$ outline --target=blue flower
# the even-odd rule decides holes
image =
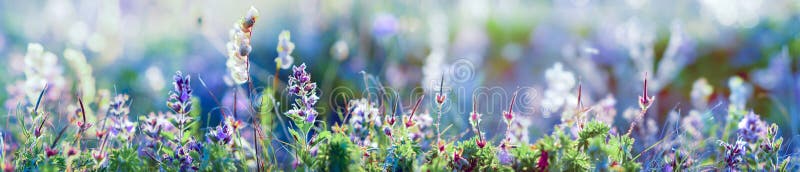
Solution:
[[[745,140],[745,141],[753,143],[766,134],[766,125],[764,121],[760,120],[760,118],[756,113],[750,112],[749,114],[745,115],[745,117],[738,123],[738,127],[737,134]]]
[[[177,71],[173,78],[174,82],[173,81],[174,88],[170,91],[170,95],[167,104],[173,111],[180,114],[185,113],[191,111],[192,104],[191,99],[192,90],[190,84],[190,75],[184,75],[179,71]]]

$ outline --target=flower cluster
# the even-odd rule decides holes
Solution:
[[[316,94],[317,84],[311,81],[311,75],[305,71],[306,67],[305,62],[299,66],[294,66],[292,75],[289,78],[289,83],[288,90],[290,94],[299,97],[296,104],[293,104],[293,109],[285,114],[290,115],[304,119],[308,123],[314,123],[315,120],[318,113],[314,108],[319,98]]]
[[[193,119],[189,114],[192,108],[192,103],[191,99],[192,95],[192,91],[190,83],[190,75],[184,75],[179,71],[177,71],[173,78],[173,85],[174,87],[172,91],[170,91],[169,99],[167,102],[167,106],[175,113],[172,117],[173,122],[174,120],[174,125],[178,127],[178,140],[183,140],[186,127],[190,125]]]
[[[295,45],[291,40],[291,32],[285,30],[280,33],[279,38],[277,49],[278,55],[279,56],[275,58],[276,63],[280,64],[280,68],[283,69],[289,69],[292,65],[294,61],[294,57],[291,56],[291,53],[294,51]]]
[[[349,104],[351,109],[349,110],[350,114],[350,122],[349,122],[352,127],[351,140],[356,143],[360,145],[369,145],[369,140],[368,136],[373,127],[378,129],[382,125],[378,109],[375,105],[362,98],[357,100],[351,100]]]
[[[44,100],[56,100],[61,97],[67,91],[68,81],[62,76],[63,68],[58,62],[58,58],[54,53],[46,51],[41,44],[32,43],[27,45],[27,52],[23,58],[24,65],[21,67],[9,66],[10,69],[21,69],[25,79],[17,81],[7,87],[9,97],[6,101],[5,108],[12,109],[19,105],[27,105],[31,106],[38,101],[40,91],[45,88],[49,89],[43,97]]]
[[[734,169],[734,171],[741,162],[742,164],[746,151],[746,145],[747,143],[740,139],[738,139],[734,144],[730,144],[725,142],[720,142],[720,147],[721,145],[724,149],[724,161],[728,169]]]
[[[173,83],[173,90],[170,91],[169,98],[167,102],[167,106],[174,112],[178,114],[185,114],[191,111],[192,105],[191,99],[192,95],[192,89],[190,85],[190,81],[191,79],[190,75],[183,75],[180,71],[176,71],[175,75],[173,77],[174,82]]]
[[[119,135],[125,135],[128,140],[132,139],[134,133],[136,128],[136,123],[131,122],[128,118],[128,114],[130,113],[129,100],[129,96],[125,94],[120,94],[115,96],[109,104],[109,111],[108,115],[111,115],[112,125],[109,129],[109,137],[115,138]]]
[[[246,82],[250,79],[249,70],[249,55],[252,50],[251,42],[252,28],[256,21],[260,13],[253,7],[251,7],[247,14],[238,22],[234,24],[229,34],[230,40],[226,45],[228,52],[228,59],[226,63],[230,73],[230,75],[236,84],[242,84]]]
[[[767,130],[767,126],[765,122],[761,121],[758,115],[752,112],[748,113],[750,114],[745,115],[743,119],[738,123],[738,128],[737,132],[739,136],[746,141],[752,143],[756,142],[760,138],[766,135]]]
[[[227,145],[231,145],[235,135],[242,126],[241,122],[236,120],[230,116],[226,116],[225,120],[220,125],[213,129],[208,133],[207,132],[207,137],[212,141],[220,144]]]

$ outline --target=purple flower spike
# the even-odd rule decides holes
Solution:
[[[169,100],[166,104],[175,112],[181,114],[191,111],[191,105],[192,107],[191,98],[192,90],[190,84],[190,75],[184,75],[179,71],[177,71],[173,78],[174,82],[173,81],[174,89],[170,93]]]

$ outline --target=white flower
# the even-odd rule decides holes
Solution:
[[[281,69],[288,69],[292,66],[294,59],[291,55],[295,47],[295,45],[291,40],[291,33],[285,30],[280,33],[279,38],[278,45],[276,49],[278,53],[278,57],[275,58],[276,63],[279,63]]]
[[[703,108],[707,106],[709,96],[713,93],[713,87],[709,84],[708,83],[705,78],[700,78],[694,82],[690,95],[692,100],[693,105],[697,108]]]
[[[549,109],[553,111],[557,111],[566,104],[577,104],[577,96],[573,94],[573,89],[576,83],[574,74],[572,72],[564,70],[562,63],[555,63],[552,68],[547,69],[545,72],[545,76],[547,84],[547,88],[544,93],[544,97],[541,103],[543,107]]]

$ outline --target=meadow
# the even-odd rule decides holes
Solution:
[[[800,3],[787,1],[678,1],[674,3],[643,1],[466,1],[444,2],[363,1],[187,2],[176,1],[128,2],[116,1],[82,2],[54,1],[0,2],[0,58],[3,67],[0,82],[6,89],[0,95],[5,113],[0,120],[0,167],[5,171],[796,171],[800,169],[797,140],[800,127]]]

